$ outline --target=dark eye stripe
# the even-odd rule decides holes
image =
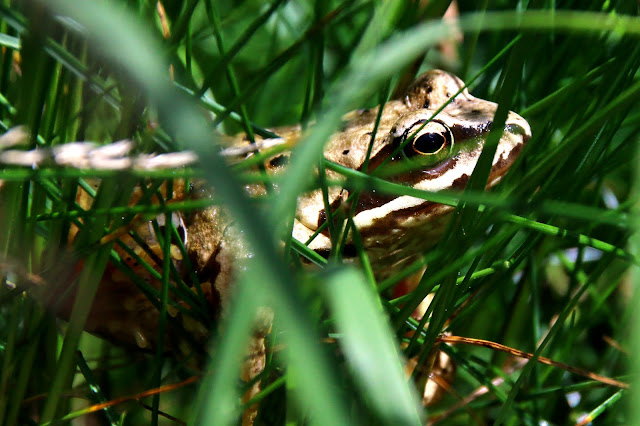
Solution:
[[[451,131],[454,137],[454,141],[459,141],[481,136],[489,131],[492,121],[485,121],[473,125],[469,123],[459,124],[454,124],[450,126]]]

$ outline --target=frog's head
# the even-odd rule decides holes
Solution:
[[[385,106],[366,170],[364,160],[377,110],[361,111],[341,134],[334,136],[326,153],[328,159],[359,170],[380,175],[395,170],[395,174],[385,179],[425,191],[458,190],[465,187],[475,168],[492,125],[498,104],[473,97],[466,88],[454,97],[465,85],[454,75],[438,70],[432,70],[420,75],[409,88],[403,99],[390,102]],[[356,205],[354,221],[362,236],[364,245],[371,257],[388,259],[382,263],[388,266],[413,253],[424,250],[438,241],[452,207],[409,196],[400,196],[371,191],[361,194]],[[516,113],[509,112],[494,156],[487,187],[492,187],[504,176],[531,135],[529,124]],[[329,199],[333,208],[339,205],[350,195],[346,189],[330,188]],[[317,228],[326,217],[323,206],[316,217],[310,208],[309,223],[311,228]],[[322,201],[321,195],[310,195],[308,206]],[[328,244],[320,238],[316,244],[319,249]]]
[[[432,70],[420,75],[409,88],[404,100],[409,109],[398,118],[371,158],[369,170],[375,169],[381,164],[391,164],[398,168],[412,171],[392,177],[393,181],[428,191],[463,188],[474,170],[493,122],[497,104],[473,97],[466,88],[453,98],[465,85],[458,77],[440,70]],[[531,135],[530,127],[522,117],[513,112],[509,112],[495,153],[487,187],[493,187],[507,171]]]

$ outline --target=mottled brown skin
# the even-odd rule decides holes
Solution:
[[[391,156],[398,146],[421,126],[415,123],[424,123],[464,85],[460,79],[443,71],[431,70],[418,77],[402,98],[385,104],[372,148],[370,165],[365,169],[364,164],[379,107],[351,112],[345,116],[346,125],[326,143],[325,159],[356,170],[371,172],[386,161],[398,163],[405,161],[402,155]],[[366,193],[361,195],[354,221],[362,236],[364,248],[378,278],[385,277],[437,243],[446,227],[451,207],[405,196],[397,197],[384,194]],[[452,152],[436,163],[395,177],[390,180],[422,190],[463,189],[472,173],[496,111],[496,104],[472,97],[465,88],[413,140],[425,135],[434,140],[444,137],[451,139],[440,149],[448,149]],[[233,275],[239,259],[250,254],[250,248],[244,246],[227,212],[220,206],[189,214],[185,219],[187,234],[187,248],[190,259],[206,291],[215,316],[224,316],[233,286]],[[121,343],[151,349],[155,344],[158,313],[134,285],[111,268],[104,276],[87,325],[87,331],[101,334]],[[494,186],[506,172],[530,136],[529,126],[523,118],[510,112],[494,161],[487,187]],[[326,219],[327,214],[320,189],[299,197],[292,237],[305,243]],[[264,334],[270,325],[270,315],[264,312],[251,345],[249,360],[244,369],[244,379],[254,377],[264,366]],[[290,153],[286,152],[266,160],[265,169],[270,173],[281,173],[286,167]],[[308,246],[322,255],[330,253],[332,244],[327,233],[320,233]],[[335,210],[348,199],[349,190],[332,186],[329,190],[329,202]],[[300,132],[299,126],[273,130],[288,142],[298,140]],[[145,237],[154,252],[157,245],[153,236],[148,234],[148,224],[142,223],[133,228]],[[167,341],[167,349],[174,350],[181,345],[180,336],[170,335]],[[151,278],[149,273],[130,265],[158,289],[160,284]],[[256,185],[246,187],[251,195],[262,195],[265,189]],[[206,329],[194,332],[196,341],[206,339]],[[240,138],[232,141],[233,146],[246,146],[249,142]],[[163,262],[151,260],[154,269],[160,271]],[[133,240],[125,240],[126,244],[140,252]],[[195,196],[207,196],[203,189],[197,188]],[[328,177],[333,180],[341,177],[328,170]],[[249,413],[245,418],[245,423],[251,423],[254,414]],[[173,261],[179,268],[181,261],[177,256]],[[190,333],[187,320],[184,327]],[[255,394],[257,385],[248,396]]]

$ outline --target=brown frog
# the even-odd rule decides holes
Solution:
[[[464,188],[476,165],[492,123],[497,104],[473,97],[466,88],[453,98],[465,85],[456,75],[433,69],[419,76],[408,89],[404,97],[385,103],[374,141],[371,137],[379,107],[347,113],[345,126],[327,142],[324,153],[326,159],[339,165],[366,173],[376,173],[387,168],[407,166],[389,180],[424,191]],[[299,196],[292,236],[326,258],[333,248],[329,232],[322,228],[328,218],[341,208],[355,202],[353,221],[361,236],[363,245],[377,278],[384,277],[435,245],[442,235],[453,207],[408,196],[394,196],[373,192],[362,193],[355,201],[349,201],[350,190],[332,185],[328,190],[330,213],[326,209],[321,189]],[[215,320],[225,309],[233,283],[233,273],[238,257],[250,252],[250,248],[242,247],[232,220],[221,207],[212,207],[174,220],[185,233],[185,244],[193,267],[207,296]],[[111,266],[105,272],[86,329],[122,343],[149,349],[155,345],[158,311],[125,275]],[[493,187],[507,171],[531,135],[528,123],[517,114],[510,112],[493,161],[487,187]],[[145,249],[127,235],[123,244],[140,255],[158,272],[162,267],[162,249],[148,223],[143,223],[134,229],[148,245]],[[182,314],[181,330],[170,329],[166,349],[174,349],[185,341],[180,334],[187,330],[197,342],[204,340],[209,332],[195,319]],[[253,361],[245,369],[245,378],[254,377],[264,366],[264,350],[262,335],[258,332],[250,350]],[[154,287],[160,287],[157,279],[121,248],[116,248],[122,259],[140,276]],[[282,152],[267,159],[264,165],[267,173],[280,173],[285,169],[290,153]],[[300,128],[289,127],[272,130],[289,141],[299,138]],[[343,254],[343,259],[355,258],[355,249],[348,242]],[[262,186],[248,185],[248,191],[255,196],[266,192]],[[179,270],[182,256],[177,248],[171,252],[174,263]],[[232,140],[233,147],[247,147],[249,143],[239,138]],[[339,173],[327,171],[329,179],[339,180]],[[268,329],[269,318],[266,314],[261,331]],[[59,311],[64,315],[71,305],[66,303]],[[182,270],[182,279],[189,283],[189,274]],[[182,304],[180,300],[173,296],[172,304]],[[179,191],[182,184],[176,182],[175,189]],[[175,315],[176,309],[170,309],[170,314]]]

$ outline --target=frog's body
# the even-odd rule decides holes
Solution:
[[[346,126],[328,141],[324,153],[326,159],[348,168],[370,173],[386,163],[397,165],[412,160],[424,165],[420,168],[404,172],[389,179],[420,190],[431,191],[464,188],[473,171],[490,128],[497,104],[472,97],[465,88],[455,99],[450,99],[465,85],[460,79],[444,71],[432,70],[421,75],[409,88],[404,98],[385,103],[368,162],[367,155],[379,108],[348,113]],[[378,277],[387,275],[400,265],[433,246],[440,238],[446,226],[451,207],[408,196],[392,196],[366,191],[358,197],[353,220],[362,238],[364,248]],[[233,272],[239,250],[232,221],[220,206],[191,214],[186,220],[187,248],[192,264],[205,288],[209,290],[214,308],[223,313],[233,280]],[[140,293],[135,285],[112,270],[112,276],[106,273],[93,309],[101,316],[91,315],[86,329],[114,338],[121,342],[151,347],[156,334],[157,310]],[[530,130],[526,121],[515,113],[510,112],[499,144],[497,148],[487,186],[492,187],[504,175],[530,136]],[[303,243],[307,242],[328,218],[321,190],[316,190],[299,197],[292,237]],[[308,247],[326,257],[333,247],[326,228],[311,240]],[[327,193],[332,212],[346,204],[351,193],[345,188],[330,187]],[[286,167],[289,153],[280,153],[264,162],[267,172],[278,173]],[[289,127],[273,131],[288,140],[298,139],[300,128]],[[151,282],[155,281],[144,269],[141,274]],[[248,145],[246,141],[236,139],[234,146]],[[337,178],[337,173],[328,171],[328,178]],[[344,257],[354,255],[353,250],[345,250]],[[434,118],[437,109],[451,100]],[[135,242],[127,242],[136,252]],[[152,265],[160,272],[161,263]],[[155,240],[148,245],[160,247]],[[263,192],[252,185],[253,192]]]

